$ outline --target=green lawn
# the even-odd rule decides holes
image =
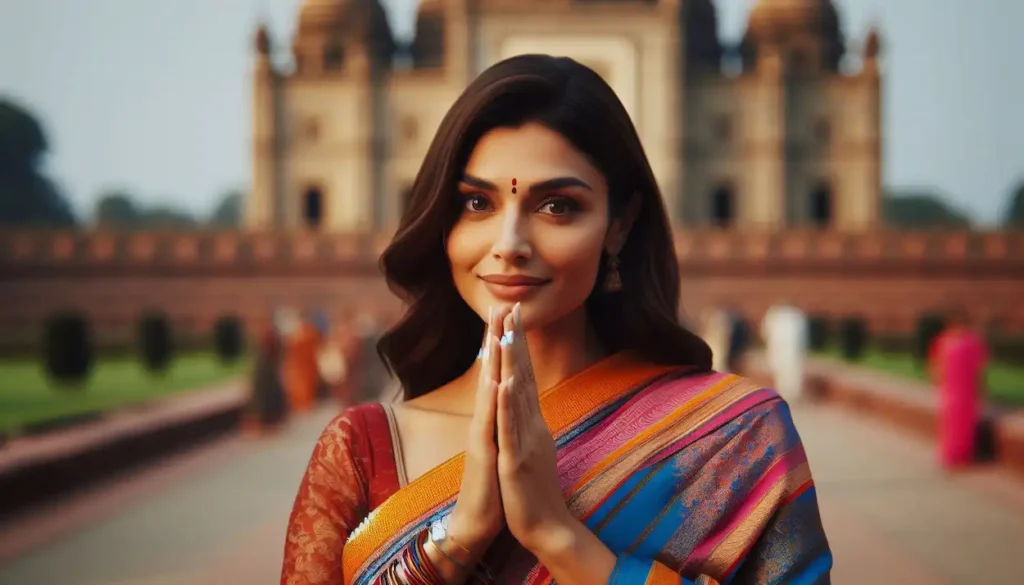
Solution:
[[[986,380],[988,396],[993,402],[1024,405],[1024,366],[998,362],[989,364],[986,373]],[[885,353],[875,350],[871,350],[856,364],[866,367],[919,380],[928,381],[928,375],[911,355],[899,353]],[[833,348],[822,353],[831,357],[839,357],[839,352]]]
[[[214,354],[190,354],[176,357],[170,369],[162,376],[150,375],[135,358],[104,359],[97,362],[88,381],[80,387],[62,388],[51,383],[47,378],[40,363],[29,360],[0,360],[0,432],[12,431],[30,424],[113,409],[142,402],[172,393],[199,389],[237,377],[248,371],[248,361],[243,359],[232,365],[222,365]]]

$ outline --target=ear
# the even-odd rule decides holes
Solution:
[[[610,254],[618,254],[624,245],[641,209],[642,199],[639,193],[634,193],[620,216],[613,219],[609,226],[605,241],[605,250]]]

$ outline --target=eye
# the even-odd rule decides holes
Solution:
[[[464,206],[465,210],[473,212],[487,212],[490,208],[490,201],[485,196],[478,194],[468,194],[464,196]]]
[[[568,215],[580,209],[574,200],[562,197],[546,200],[539,210],[546,214],[557,217]]]

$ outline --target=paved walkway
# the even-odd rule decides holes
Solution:
[[[271,584],[277,581],[285,522],[298,481],[316,437],[332,413],[323,411],[298,421],[278,437],[257,441],[230,439],[178,459],[174,464],[124,479],[115,487],[91,494],[22,525],[0,529],[0,543],[25,542],[17,557],[0,566],[0,583],[23,585],[180,585]],[[793,409],[818,482],[823,516],[836,558],[834,584],[890,583],[905,585],[1024,582],[1024,481],[990,469],[950,478],[935,469],[929,444],[878,423],[863,420],[833,407],[798,405]]]

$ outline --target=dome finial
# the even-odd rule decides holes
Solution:
[[[867,59],[877,59],[881,51],[881,45],[880,34],[876,26],[872,26],[870,29],[865,42],[864,51],[864,57]]]
[[[255,47],[258,54],[262,56],[268,56],[271,51],[271,41],[269,32],[265,22],[261,22],[258,26],[255,38]]]

